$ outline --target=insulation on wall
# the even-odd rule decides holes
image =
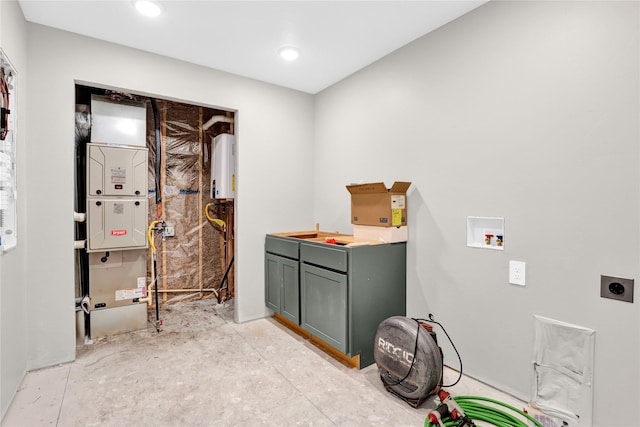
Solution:
[[[233,131],[231,123],[221,123],[206,130],[202,129],[203,120],[214,115],[227,115],[231,118],[234,113],[168,101],[156,101],[160,130],[160,205],[156,204],[155,190],[156,186],[156,144],[153,108],[148,108],[148,120],[147,145],[151,153],[149,167],[150,183],[150,221],[161,218],[175,229],[175,236],[167,237],[156,243],[158,250],[157,270],[159,291],[163,294],[162,302],[166,302],[197,293],[218,294],[210,290],[220,287],[227,265],[229,253],[233,253],[232,225],[226,229],[227,253],[224,246],[225,230],[207,220],[204,209],[207,204],[214,202],[209,196],[210,176],[210,138],[218,133]],[[209,212],[211,216],[219,217],[226,214],[229,223],[233,217],[233,201],[213,206]],[[231,285],[229,291],[223,293],[225,299],[234,295]]]
[[[76,115],[76,197],[85,194],[85,167],[86,145],[90,140],[92,128],[89,110],[92,96],[97,95],[116,101],[146,103],[146,143],[149,153],[149,216],[148,221],[163,220],[174,228],[175,236],[162,238],[160,232],[153,233],[157,254],[155,273],[161,298],[160,304],[193,297],[198,298],[214,296],[220,301],[234,296],[233,268],[229,269],[228,280],[224,281],[225,273],[234,253],[233,225],[234,209],[233,200],[214,200],[210,198],[211,166],[211,139],[221,133],[234,133],[234,113],[227,111],[80,85],[76,85],[76,101],[78,108]],[[76,298],[88,294],[87,262],[86,254],[80,252],[76,263]],[[225,220],[226,228],[210,222],[205,215],[204,209],[210,202],[209,217]],[[158,174],[156,174],[156,116],[158,123],[159,150]],[[83,224],[77,225],[76,240],[87,239]],[[151,283],[152,257],[148,249],[147,283]],[[84,212],[85,199],[77,199],[75,210]],[[221,287],[226,288],[221,292],[217,291]]]

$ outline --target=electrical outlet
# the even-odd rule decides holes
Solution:
[[[608,276],[601,275],[601,291],[600,296],[604,298],[608,298],[633,303],[634,285],[634,281],[635,280]]]
[[[175,230],[174,226],[168,224],[164,226],[164,228],[163,232],[165,237],[174,237],[175,235]]]
[[[526,264],[525,262],[509,260],[509,283],[516,285],[525,286],[526,282]]]

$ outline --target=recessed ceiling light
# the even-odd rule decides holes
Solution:
[[[162,7],[159,3],[155,1],[145,0],[134,0],[133,3],[138,12],[145,16],[150,17],[156,17],[160,15],[163,11]]]
[[[290,46],[284,46],[286,47],[282,47],[279,51],[280,56],[284,59],[288,61],[292,61],[298,58],[299,54],[298,50],[294,47]]]

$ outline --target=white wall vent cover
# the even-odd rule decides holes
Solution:
[[[592,427],[593,373],[595,331],[590,329],[538,316],[534,316],[535,335],[534,340],[533,387],[531,404],[548,414],[559,418],[567,422],[569,426]]]

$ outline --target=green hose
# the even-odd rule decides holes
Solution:
[[[515,416],[500,410],[496,411],[495,408],[473,402],[462,401],[458,403],[466,415],[473,419],[475,414],[482,415],[490,419],[482,419],[495,424],[497,423],[491,420],[495,420],[501,424],[511,426],[523,427],[528,426]]]
[[[475,421],[482,421],[490,423],[498,427],[529,427],[530,425],[517,416],[519,416],[531,421],[536,427],[543,427],[541,423],[523,411],[505,403],[489,398],[474,396],[459,396],[453,398],[464,412],[466,416]],[[451,427],[455,426],[459,423],[453,420],[449,417],[442,420],[445,427]],[[514,413],[511,413],[493,406],[483,404],[475,401],[486,401],[508,409]],[[437,425],[430,423],[428,415],[425,420],[424,427],[432,427]]]
[[[490,423],[498,427],[522,427],[521,423],[515,424],[510,423],[498,415],[490,412],[476,411],[463,408],[464,413],[473,420],[485,421]]]
[[[486,401],[506,408],[527,419],[533,423],[538,427],[543,427],[543,425],[530,415],[519,409],[505,403],[492,399],[483,397],[473,396],[458,396],[453,399],[460,404],[465,401],[474,400]],[[509,415],[509,414],[487,405],[475,404],[479,405],[484,406],[489,410],[498,413]],[[527,426],[527,424],[518,419],[515,420],[519,421],[523,426]]]

